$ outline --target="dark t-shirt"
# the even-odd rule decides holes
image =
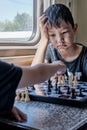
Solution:
[[[57,49],[53,48],[52,44],[49,44],[46,52],[46,57],[45,57],[48,61],[50,63],[54,61],[59,60],[63,61],[66,65],[69,71],[70,72],[74,75],[76,75],[77,74],[80,81],[84,81],[87,82],[87,47],[81,44],[78,44],[84,47],[83,48],[80,54],[76,59],[71,62],[68,62],[63,59],[62,58],[58,52]]]
[[[3,111],[7,111],[5,110],[10,111],[12,108],[14,103],[16,92],[15,94],[16,90],[16,89],[21,78],[22,74],[22,69],[19,67],[15,66],[12,64],[7,63],[2,61],[0,61],[0,112]]]

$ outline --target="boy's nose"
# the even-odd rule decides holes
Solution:
[[[63,44],[64,42],[64,38],[62,37],[58,37],[57,40],[58,43]]]

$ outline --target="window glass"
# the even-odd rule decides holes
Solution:
[[[33,15],[36,8],[34,7],[36,3],[35,4],[36,0],[0,0],[0,13],[1,11],[0,16],[0,41],[19,41],[17,40],[21,41],[25,41],[29,40],[30,36],[31,37],[34,30],[33,28],[34,15]]]

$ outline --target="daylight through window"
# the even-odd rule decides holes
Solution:
[[[29,40],[29,39],[31,36],[33,32],[33,21],[34,19],[33,12],[35,8],[34,7],[33,9],[35,0],[1,0],[0,3],[0,12],[3,12],[1,13],[0,14],[0,41],[5,41],[9,40],[10,42],[10,40],[14,41],[18,40],[25,41]]]

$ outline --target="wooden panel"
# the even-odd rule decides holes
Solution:
[[[34,56],[32,55],[30,56],[26,56],[12,57],[3,57],[0,59],[10,63],[14,63],[16,65],[23,66],[27,66],[31,65],[32,61]]]
[[[20,47],[22,48],[14,47],[16,48],[12,47],[0,47],[0,57],[6,57],[19,56],[27,56],[34,55],[36,51],[36,47],[34,50],[34,48],[30,48],[26,47],[28,48]]]

